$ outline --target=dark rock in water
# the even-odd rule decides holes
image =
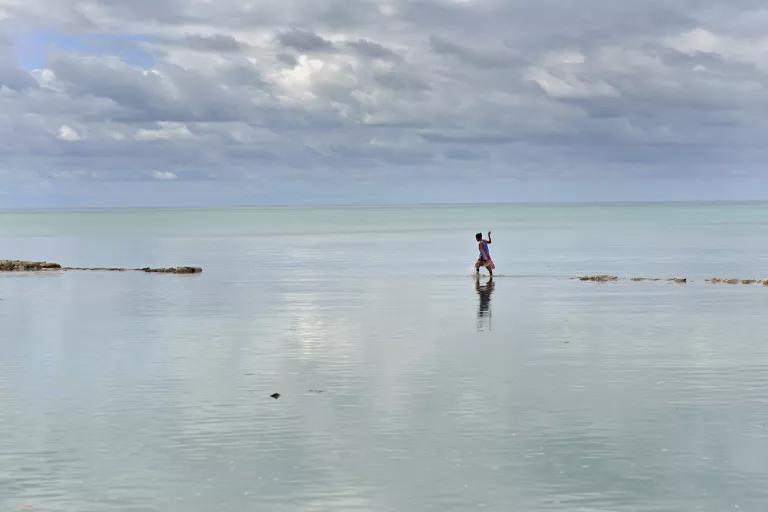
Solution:
[[[746,285],[761,284],[768,286],[768,279],[742,279],[730,278],[713,277],[705,279],[705,282],[716,284],[724,283],[733,285],[740,284]],[[684,284],[694,282],[684,277],[677,277],[665,279],[645,277],[631,277],[630,280],[634,282],[653,281],[660,281],[664,280],[671,283]],[[615,281],[623,278],[610,275],[588,275],[575,277],[570,279],[577,279],[581,281],[589,281],[600,282]]]
[[[138,270],[146,272],[157,273],[193,274],[202,272],[202,268],[198,267],[186,266],[163,268],[154,268],[146,267],[138,269],[130,269],[115,267],[92,267],[88,268],[80,267],[62,267],[60,264],[43,261],[5,260],[0,260],[0,272],[32,271],[53,270],[63,270],[68,271],[72,270],[85,271],[107,271],[120,272],[128,270]]]
[[[281,393],[274,393],[269,396],[274,399],[279,399],[281,395],[279,394]]]
[[[150,273],[163,273],[186,274],[202,273],[202,268],[199,267],[183,266],[180,267],[158,268],[145,267],[138,270]]]
[[[606,275],[591,275],[589,276],[578,276],[577,279],[581,281],[603,282],[614,281],[619,280],[618,276]]]
[[[61,265],[57,263],[53,263],[42,261],[7,260],[0,260],[0,271],[5,271],[9,272],[16,271],[31,271],[52,270],[61,269]]]
[[[706,280],[706,281],[715,284],[723,283],[728,284],[741,284],[745,285],[758,284],[763,284],[768,286],[768,280],[754,279],[745,279],[725,278],[714,277]]]
[[[756,279],[745,279],[725,278],[714,277],[706,280],[706,281],[715,284],[725,283],[726,284],[742,284],[746,285],[759,283],[763,281]]]

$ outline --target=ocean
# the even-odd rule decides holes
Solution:
[[[119,209],[0,211],[0,258],[46,260],[73,266],[202,266],[203,274],[185,275],[79,271],[0,274],[0,511],[92,512],[327,511],[765,511],[768,501],[768,286],[711,284],[706,277],[768,278],[768,203],[694,203],[198,209]],[[497,277],[474,278],[475,233],[490,230]],[[612,274],[624,277],[686,277],[690,282],[582,282],[570,278],[585,274]]]

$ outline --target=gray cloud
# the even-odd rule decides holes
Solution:
[[[489,159],[489,152],[473,150],[456,147],[457,148],[448,149],[443,152],[444,156],[450,159],[464,161],[477,161]]]
[[[291,67],[294,67],[298,65],[298,61],[296,57],[292,55],[285,53],[278,53],[276,56],[279,62]]]
[[[386,72],[388,73],[377,74],[374,78],[377,84],[383,87],[397,91],[427,91],[433,88],[428,83],[416,75],[405,72]]]
[[[355,41],[347,41],[346,46],[363,56],[376,59],[395,60],[399,60],[400,56],[394,51],[382,45],[366,39],[361,38]]]
[[[334,50],[334,46],[332,42],[321,37],[313,32],[298,30],[293,30],[286,32],[281,32],[276,39],[283,47],[294,49],[303,52],[307,52],[330,51]]]
[[[19,90],[34,86],[35,82],[31,75],[16,64],[13,52],[13,47],[11,41],[0,33],[0,87],[4,87],[15,90]]]
[[[568,199],[567,190],[589,190],[589,181],[615,183],[612,191],[627,199],[651,199],[661,183],[677,182],[680,198],[717,197],[722,189],[752,195],[764,184],[765,139],[768,134],[768,65],[764,59],[768,18],[760,1],[671,0],[665,3],[544,0],[536,5],[503,0],[265,1],[257,6],[233,0],[140,0],[128,3],[116,0],[29,0],[0,6],[0,135],[0,177],[7,188],[52,190],[46,197],[55,204],[55,191],[65,189],[71,199],[95,183],[131,182],[138,188],[156,186],[160,176],[172,192],[199,180],[228,191],[258,183],[262,199],[272,189],[302,197],[347,191],[356,203],[364,199],[354,185],[357,176],[378,184],[365,190],[375,200],[387,199],[391,182],[429,183],[423,200],[472,200],[460,195],[471,179],[496,182],[495,200]],[[56,44],[59,34],[130,34],[134,45],[152,57],[151,63],[131,58],[131,50]],[[46,55],[24,55],[15,26],[31,27],[25,37],[46,40]],[[43,62],[39,70],[24,62]]]
[[[484,135],[477,133],[470,135],[455,135],[436,133],[423,133],[422,136],[426,141],[442,144],[454,144],[487,145],[509,144],[517,141],[514,137],[499,135]]]
[[[433,51],[438,54],[450,56],[457,58],[460,62],[474,67],[485,68],[494,68],[505,67],[515,65],[519,66],[524,63],[523,59],[507,51],[483,51],[470,48],[459,45],[438,37],[432,36],[430,39],[430,44]]]
[[[188,35],[180,42],[183,44],[197,50],[224,53],[241,51],[245,48],[244,44],[231,36],[222,34],[217,34],[212,36],[194,35]]]

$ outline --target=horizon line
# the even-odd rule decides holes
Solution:
[[[301,209],[386,208],[441,207],[481,207],[504,206],[602,206],[678,204],[745,204],[768,203],[768,199],[702,199],[700,200],[621,200],[599,201],[521,201],[477,203],[461,202],[406,202],[402,203],[386,202],[352,203],[303,203],[257,204],[208,205],[147,205],[117,206],[95,205],[71,206],[40,206],[0,208],[0,212],[76,211],[103,210],[212,210],[235,209]]]

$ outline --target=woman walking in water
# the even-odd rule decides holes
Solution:
[[[489,231],[487,240],[483,240],[482,233],[477,233],[475,236],[478,243],[479,257],[475,264],[476,273],[479,274],[479,269],[484,266],[488,271],[490,276],[493,277],[493,269],[496,267],[491,258],[488,245],[492,243],[491,236],[491,232]]]

